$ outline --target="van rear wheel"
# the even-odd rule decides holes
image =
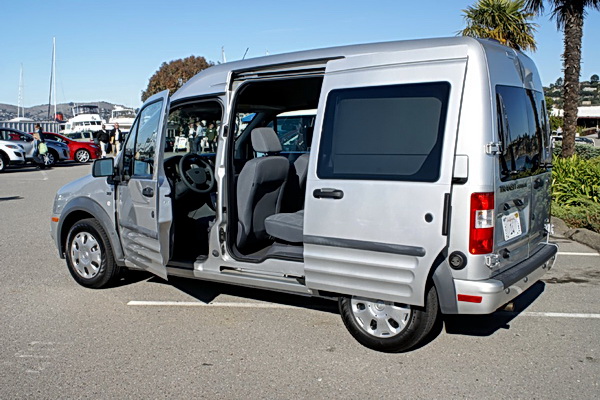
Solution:
[[[100,288],[108,286],[118,275],[119,269],[115,262],[113,253],[108,236],[101,225],[94,219],[85,219],[78,222],[72,226],[67,237],[66,250],[66,260],[69,271],[73,277],[80,285],[91,288]]]
[[[426,292],[425,307],[419,307],[384,301],[352,296],[348,297],[340,297],[338,301],[340,313],[345,326],[353,337],[364,346],[377,351],[392,353],[403,352],[415,347],[424,340],[431,331],[439,315],[439,306],[435,287],[431,284]]]

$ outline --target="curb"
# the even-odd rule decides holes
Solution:
[[[564,237],[585,245],[599,252],[600,252],[600,234],[584,228],[569,228],[564,221],[556,217],[552,217],[551,222],[554,226],[554,234],[551,236],[558,237]]]

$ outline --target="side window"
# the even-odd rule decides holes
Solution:
[[[328,96],[322,131],[317,171],[319,178],[340,179],[391,180],[435,182],[439,177],[443,139],[450,88],[450,84],[446,82],[428,83],[332,90]]]
[[[154,155],[157,143],[156,143],[162,109],[162,99],[147,106],[142,111],[132,128],[125,144],[125,150],[123,160],[123,174],[130,177],[148,178],[152,177],[154,164]]]
[[[503,182],[533,175],[539,172],[540,167],[546,156],[544,151],[545,143],[543,130],[546,123],[542,121],[542,117],[537,106],[534,93],[518,87],[496,86],[497,100],[498,126],[500,140],[503,144],[503,152],[499,158],[500,166],[500,177]]]
[[[298,115],[296,116],[278,116],[275,121],[275,124],[271,123],[268,125],[272,127],[275,125],[275,129],[282,145],[283,152],[306,152],[309,150],[310,140],[314,126],[315,115]]]

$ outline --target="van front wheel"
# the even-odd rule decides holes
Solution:
[[[91,288],[101,288],[106,286],[110,283],[118,276],[119,268],[115,262],[113,253],[108,236],[101,225],[94,219],[84,219],[74,224],[70,230],[67,238],[66,255],[67,264],[70,272],[73,277],[80,285]]]
[[[355,297],[340,297],[338,301],[340,313],[345,326],[355,339],[364,346],[377,351],[392,353],[403,352],[415,347],[425,339],[434,326],[439,314],[439,308],[436,289],[432,284],[427,291],[425,301],[425,307],[418,307],[391,302]]]

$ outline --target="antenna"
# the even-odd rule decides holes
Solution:
[[[227,62],[226,59],[224,47],[223,45],[221,49],[222,53],[222,62],[225,63]]]
[[[249,47],[248,47],[245,52],[243,56],[242,60],[244,60],[249,50]]]

